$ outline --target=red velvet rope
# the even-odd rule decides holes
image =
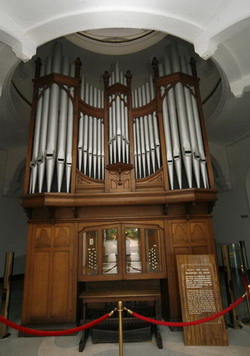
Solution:
[[[101,317],[84,325],[78,327],[65,330],[51,331],[47,331],[37,330],[18,325],[1,316],[0,317],[0,322],[4,323],[12,328],[28,334],[40,336],[60,336],[72,334],[86,329],[92,327],[97,324],[105,320],[110,317],[110,316],[109,312]]]
[[[206,318],[201,319],[189,322],[166,322],[153,319],[145,317],[137,313],[133,312],[132,313],[133,316],[144,321],[155,324],[167,326],[180,327],[195,325],[207,322],[217,318],[225,314],[230,311],[238,305],[244,300],[245,295],[239,298],[230,306],[218,313],[213,315]]]

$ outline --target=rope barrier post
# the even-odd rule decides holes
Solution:
[[[118,315],[119,321],[119,356],[123,356],[123,328],[122,317],[123,307],[123,303],[122,301],[118,301],[117,306]]]

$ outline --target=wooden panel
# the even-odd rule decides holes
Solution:
[[[174,244],[179,244],[186,243],[189,241],[188,230],[188,226],[186,222],[176,222],[171,224],[172,234],[172,240]]]
[[[32,263],[32,269],[29,288],[30,292],[29,301],[29,306],[31,319],[35,318],[46,317],[48,314],[48,305],[49,283],[50,257],[49,252],[37,252],[33,254]]]
[[[52,244],[52,240],[51,231],[52,231],[51,227],[37,227],[35,230],[35,238],[34,247],[37,248],[46,248],[51,246]]]
[[[182,316],[184,322],[202,319],[215,314],[222,310],[222,306],[220,294],[220,289],[215,259],[215,255],[179,255],[177,258],[178,276],[181,300],[182,312]],[[184,341],[185,345],[227,345],[228,343],[224,320],[223,316],[209,322],[187,327],[184,328]]]
[[[60,227],[55,227],[54,240],[54,247],[69,247],[70,245],[70,240],[71,230],[70,226],[58,226]]]
[[[67,251],[59,251],[53,253],[52,261],[52,265],[51,276],[53,283],[52,282],[51,305],[51,317],[59,317],[66,320],[68,315],[68,310],[69,304],[68,306],[69,291],[72,287],[70,284],[70,275],[69,277],[70,269],[70,253]]]
[[[207,241],[208,232],[206,231],[208,230],[207,226],[208,225],[203,222],[190,222],[190,238],[191,242],[203,242]]]

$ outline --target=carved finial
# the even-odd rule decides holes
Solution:
[[[40,77],[41,66],[42,64],[41,59],[39,56],[35,61],[36,68],[35,71],[35,77],[36,79]]]
[[[126,73],[126,77],[125,75],[127,82],[127,87],[130,88],[131,86],[132,77],[132,73],[128,70]]]
[[[107,89],[109,85],[109,80],[110,76],[108,71],[105,71],[103,75],[104,85],[105,88]]]
[[[152,64],[154,72],[154,77],[157,78],[159,77],[158,62],[158,60],[155,56],[152,61]]]
[[[80,78],[80,74],[82,63],[79,57],[78,56],[75,62],[75,78]]]

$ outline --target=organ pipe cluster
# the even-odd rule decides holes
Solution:
[[[73,89],[66,87],[63,89],[56,84],[52,84],[51,86],[45,87],[39,90],[34,133],[32,157],[30,164],[31,169],[30,178],[30,193],[46,191],[50,193],[53,179],[56,175],[57,185],[56,191],[61,192],[64,177],[65,180],[65,189],[68,193],[70,189],[72,158],[73,126],[73,105],[72,100],[64,89],[68,89],[73,96]],[[41,66],[41,76],[53,73],[61,73],[67,76],[74,76],[75,69],[75,65],[70,63],[69,57],[62,58],[62,46],[57,42],[54,48],[53,56],[48,57],[45,64]]]
[[[78,129],[76,143],[77,147],[73,147],[74,136],[75,88],[69,85],[59,85],[55,83],[39,88],[35,119],[32,154],[30,164],[30,176],[29,193],[42,192],[70,192],[70,187],[72,176],[72,163],[73,151],[77,149],[77,169],[84,175],[92,179],[101,181],[105,180],[105,165],[112,165],[118,163],[133,164],[137,180],[144,179],[160,170],[163,164],[167,166],[169,189],[196,188],[208,188],[207,165],[195,89],[191,84],[180,81],[167,80],[175,73],[183,73],[192,77],[189,53],[179,49],[177,45],[173,42],[157,65],[157,71],[153,70],[148,74],[144,84],[132,89],[128,84],[126,75],[121,71],[117,61],[114,69],[108,77],[108,86],[93,86],[83,74],[80,78],[79,100],[84,104],[78,109],[77,118],[77,125]],[[75,77],[75,64],[71,63],[68,56],[62,56],[62,47],[60,43],[55,43],[53,55],[49,56],[41,68],[41,77],[54,73],[60,73],[67,77]],[[141,108],[149,108],[147,112],[142,110],[143,114],[138,114]],[[125,89],[116,91],[108,90],[113,87]],[[162,126],[159,125],[160,112],[162,113]],[[160,127],[165,131],[160,134]],[[166,156],[166,163],[162,160]]]
[[[199,115],[195,93],[193,88],[178,81],[174,86],[169,85],[161,88],[161,93],[164,98],[162,105],[164,128],[166,147],[168,171],[171,190],[176,186],[182,189],[184,177],[186,177],[189,188],[196,187],[201,188],[201,176],[204,188],[208,188],[208,182],[206,161]],[[178,46],[174,43],[170,48],[170,53],[165,55],[163,63],[159,65],[159,76],[168,75],[173,73],[180,72],[191,75],[191,69],[188,58],[186,53],[178,54]],[[175,177],[176,175],[178,184],[175,185]]]

